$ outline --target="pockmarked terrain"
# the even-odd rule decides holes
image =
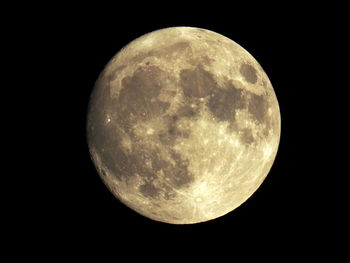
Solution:
[[[270,81],[260,65],[247,51],[230,39],[209,30],[187,27],[173,27],[152,32],[133,41],[119,52],[107,65],[96,83],[89,106],[87,126],[89,149],[95,165],[102,179],[116,197],[127,206],[145,216],[158,221],[176,224],[186,224],[202,222],[219,217],[235,209],[249,198],[261,184],[269,172],[277,152],[280,136],[280,113],[278,103]]]

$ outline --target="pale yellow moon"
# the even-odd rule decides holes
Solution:
[[[89,149],[94,163],[103,181],[114,195],[123,203],[140,214],[157,221],[175,224],[191,224],[210,220],[225,215],[242,204],[258,189],[270,170],[276,155],[280,138],[280,114],[278,102],[271,83],[260,65],[248,52],[235,42],[219,34],[208,30],[190,27],[174,27],[155,31],[134,40],[114,56],[102,72],[92,93],[88,110],[87,131]]]

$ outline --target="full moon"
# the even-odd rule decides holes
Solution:
[[[87,138],[90,154],[102,180],[114,195],[125,205],[144,216],[157,221],[174,224],[191,224],[211,220],[227,214],[245,202],[260,186],[270,170],[276,156],[280,138],[280,110],[274,90],[265,72],[256,60],[242,47],[228,38],[212,31],[190,27],[172,27],[151,32],[131,42],[116,54],[106,66],[100,75],[92,92],[88,108],[87,125]]]

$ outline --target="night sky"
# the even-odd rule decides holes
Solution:
[[[322,241],[326,234],[333,231],[319,218],[325,219],[332,212],[331,203],[325,202],[325,189],[318,184],[326,182],[331,173],[324,163],[327,158],[324,154],[327,143],[320,131],[322,120],[330,118],[319,104],[327,95],[323,86],[315,81],[315,76],[323,76],[316,68],[321,64],[317,60],[320,48],[317,38],[330,32],[320,15],[310,19],[310,9],[298,7],[254,8],[254,12],[248,14],[246,9],[219,6],[197,9],[192,7],[191,11],[184,6],[172,7],[172,3],[163,3],[164,7],[137,6],[135,2],[133,7],[86,6],[72,7],[49,7],[37,15],[29,15],[28,22],[23,21],[22,39],[27,39],[30,43],[26,48],[33,62],[27,67],[34,71],[33,75],[44,76],[30,86],[38,102],[31,102],[30,108],[38,119],[39,126],[28,120],[26,126],[36,142],[26,156],[36,172],[30,173],[36,180],[30,200],[25,200],[20,212],[22,218],[27,218],[22,226],[27,232],[25,239],[28,244],[35,239],[41,240],[38,246],[58,254],[70,251],[90,251],[98,248],[115,258],[131,249],[130,257],[142,250],[155,255],[160,251],[166,251],[169,258],[189,253],[205,255],[211,251],[220,255],[233,255],[247,249],[246,258],[258,249],[266,251],[277,250],[292,257],[304,251],[310,251],[309,244]],[[255,194],[239,207],[227,215],[208,222],[192,225],[172,225],[153,221],[138,214],[119,202],[109,191],[100,179],[90,158],[86,140],[86,116],[89,97],[95,82],[106,64],[122,47],[143,34],[169,26],[192,26],[212,30],[233,40],[245,48],[260,63],[270,79],[278,99],[281,112],[281,139],[276,159],[268,176]]]

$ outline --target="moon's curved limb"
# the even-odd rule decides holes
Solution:
[[[88,118],[88,142],[92,158],[104,182],[117,197],[132,209],[152,219],[168,223],[183,224],[202,222],[219,217],[235,209],[254,193],[269,172],[277,152],[280,135],[280,116],[278,102],[268,77],[254,58],[240,46],[228,38],[208,30],[186,27],[176,27],[156,31],[138,38],[123,49],[111,60],[101,74],[91,97]]]

